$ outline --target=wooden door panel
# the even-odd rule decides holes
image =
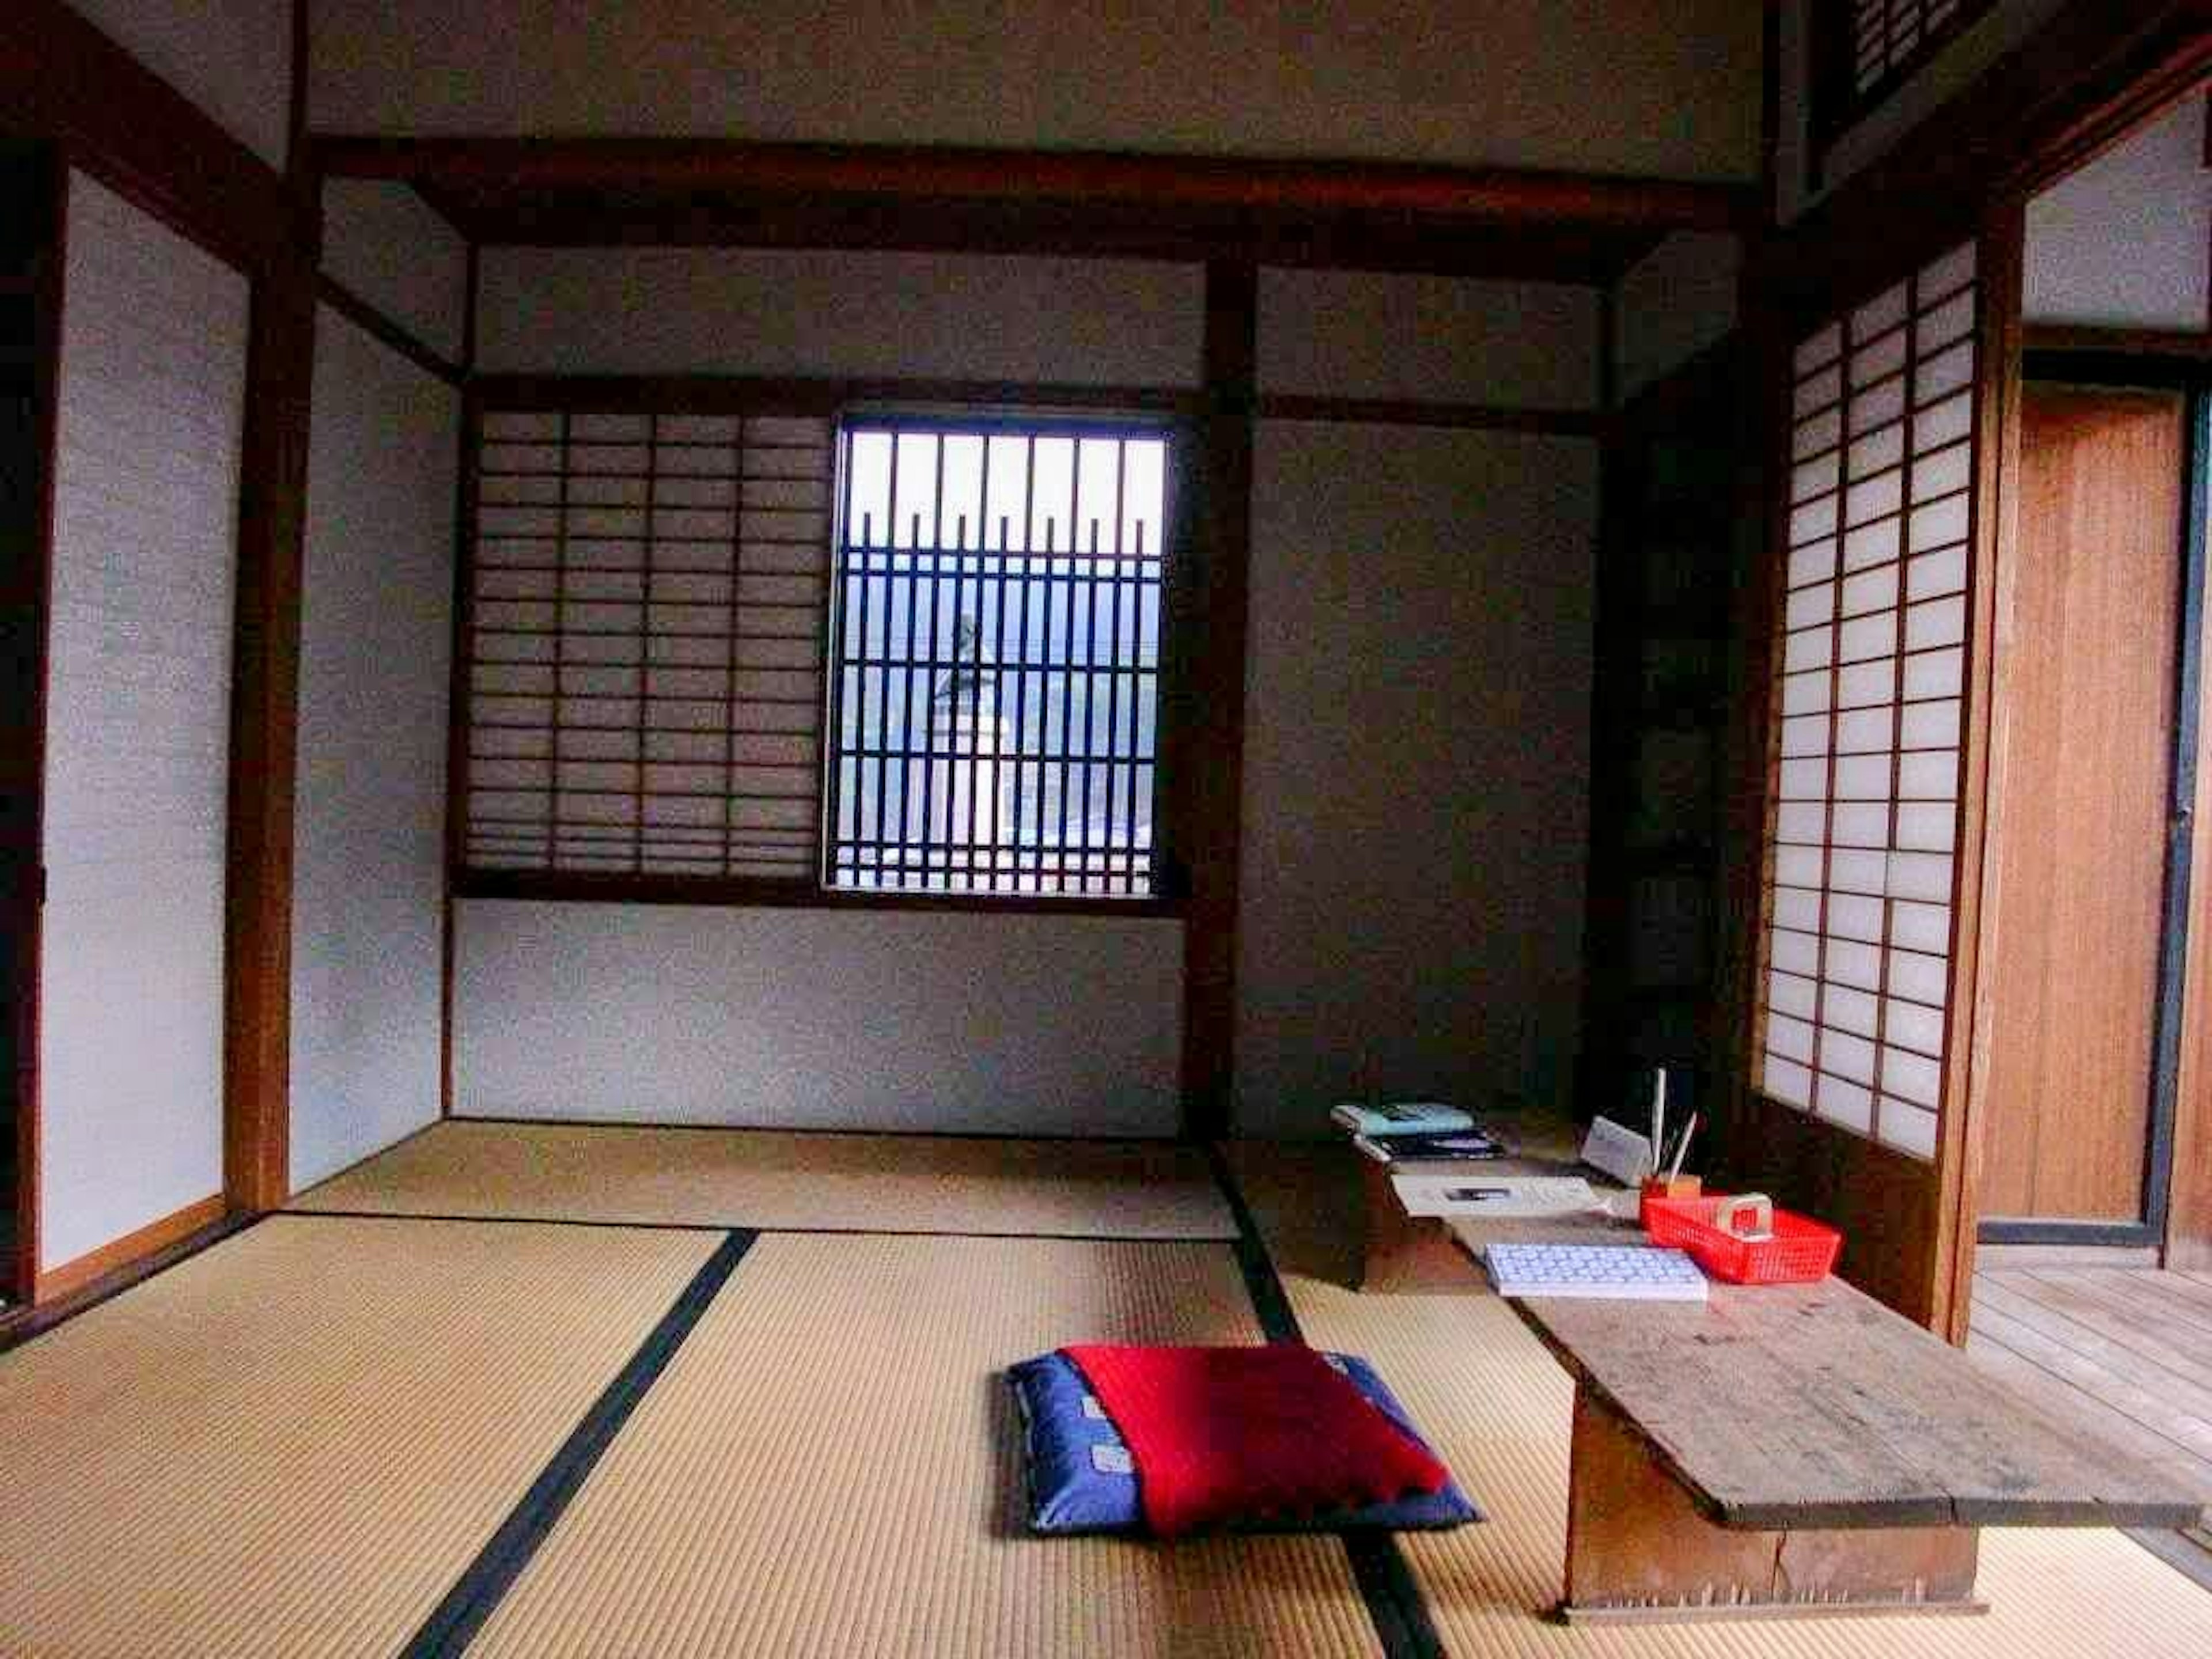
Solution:
[[[1996,714],[2007,793],[1992,817],[1996,915],[1983,971],[1990,976],[1994,1013],[1980,1208],[1984,1218],[2136,1221],[2142,1217],[2166,856],[2179,602],[2184,402],[2173,394],[2034,386],[2023,397],[2019,544],[1998,635],[2008,695]]]

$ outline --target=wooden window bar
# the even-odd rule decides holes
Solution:
[[[1157,426],[878,417],[846,422],[833,622],[837,757],[830,773],[829,884],[840,889],[1142,899],[1153,896],[1161,637],[1168,516],[1168,434]]]
[[[1992,7],[1995,0],[1825,0],[1816,43],[1820,139],[1829,143],[1880,105],[1952,40]]]

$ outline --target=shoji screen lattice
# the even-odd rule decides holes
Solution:
[[[1948,38],[1990,6],[1991,0],[1851,0],[1850,87],[1856,97],[1871,105],[1883,89],[1906,76]]]
[[[466,864],[480,870],[810,880],[818,871],[822,665],[833,425],[824,418],[767,416],[487,411],[481,417],[469,615]]]
[[[1974,250],[1971,243],[1806,337],[1796,350],[1791,465],[1776,726],[1768,796],[1762,1083],[1769,1097],[1918,1157],[1934,1153],[1945,1048],[1960,763],[1975,439]]]

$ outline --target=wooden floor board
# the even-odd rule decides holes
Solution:
[[[2212,1422],[2154,1391],[2133,1382],[2092,1357],[2032,1326],[1989,1307],[1976,1310],[1976,1328],[1993,1340],[2076,1388],[2091,1399],[2164,1437],[2174,1447],[2205,1462],[2212,1471]]]
[[[1993,1282],[1978,1285],[1978,1304],[2007,1313],[2076,1348],[2094,1354],[2116,1371],[2136,1381],[2161,1385],[2169,1378],[2207,1394],[2206,1418],[2212,1420],[2212,1345],[2180,1345],[2172,1340],[2172,1327],[2146,1319],[2096,1291],[2038,1283],[2022,1291]]]
[[[2198,1302],[2191,1295],[2176,1291],[2166,1281],[2170,1276],[2160,1271],[2085,1274],[2071,1272],[2051,1272],[2037,1275],[2055,1285],[2094,1296],[2118,1310],[2146,1321],[2146,1328],[2163,1333],[2176,1341],[2191,1342],[2201,1350],[2212,1343],[2212,1303]]]
[[[2204,1309],[2208,1314],[2212,1314],[2212,1279],[2178,1273],[2167,1272],[2154,1274],[2156,1288],[2168,1297],[2179,1298],[2189,1304]]]
[[[2167,1438],[2123,1415],[2103,1407],[2093,1395],[2008,1346],[1978,1322],[1967,1343],[1968,1356],[2049,1415],[2063,1420],[2094,1421],[2098,1433],[2130,1452],[2191,1473],[2190,1455]],[[2202,1471],[2208,1482],[2212,1482],[2212,1463]]]
[[[2189,1275],[2149,1269],[2075,1269],[2039,1266],[1977,1273],[1968,1355],[2045,1410],[2197,1483],[2212,1507],[2212,1334],[2201,1316],[2211,1309],[2212,1274]],[[2197,1582],[2212,1586],[2212,1528],[2138,1539]]]

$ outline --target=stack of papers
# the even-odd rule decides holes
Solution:
[[[1500,1295],[1516,1297],[1576,1297],[1694,1301],[1708,1300],[1708,1280],[1694,1261],[1682,1250],[1652,1247],[1497,1243],[1486,1247],[1486,1261],[1491,1277]]]

